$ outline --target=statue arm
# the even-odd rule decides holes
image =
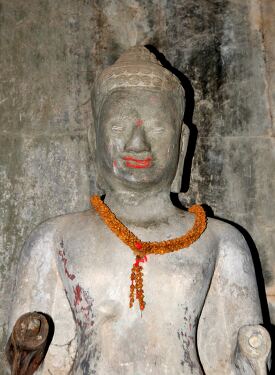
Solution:
[[[13,302],[11,309],[11,314],[9,322],[9,332],[11,332],[17,319],[24,314],[35,311],[44,313],[50,316],[54,323],[54,334],[53,339],[41,369],[38,372],[42,374],[56,373],[59,368],[63,370],[59,374],[68,374],[73,361],[73,355],[75,344],[75,326],[72,315],[57,269],[55,251],[59,243],[56,240],[57,235],[56,224],[57,219],[53,219],[40,225],[31,235],[23,247],[19,263]]]
[[[241,234],[234,228],[224,223],[215,270],[199,322],[198,333],[198,345],[199,355],[206,374],[231,374],[248,374],[263,375],[267,374],[267,363],[270,352],[270,338],[266,330],[259,325],[263,322],[254,268],[250,252],[246,242]]]

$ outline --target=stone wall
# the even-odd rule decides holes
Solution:
[[[266,279],[266,288],[269,305],[270,316],[273,324],[275,324],[275,259],[274,242],[275,238],[274,231],[274,219],[275,215],[274,202],[274,149],[275,138],[274,140],[275,132],[275,42],[274,44],[275,36],[275,2],[271,0],[262,0],[262,20],[263,42],[263,46],[266,65],[266,76],[267,98],[267,105],[269,112],[269,116],[272,123],[272,127],[268,135],[270,142],[270,154],[268,157],[272,163],[272,170],[265,170],[266,179],[268,180],[271,186],[270,196],[267,196],[265,202],[272,202],[267,211],[271,213],[266,218],[270,221],[266,223],[266,230],[268,234],[269,241],[265,247],[266,260],[265,264],[269,263],[264,270],[267,276]]]
[[[195,201],[210,206],[214,215],[238,224],[248,240],[254,255],[260,284],[261,280],[260,264],[257,260],[256,249],[259,253],[270,302],[270,309],[275,323],[275,308],[271,308],[275,293],[275,256],[272,247],[274,240],[274,129],[271,124],[275,114],[274,71],[274,28],[275,6],[272,0],[99,0],[46,0],[32,1],[2,0],[0,9],[1,75],[0,110],[1,116],[0,159],[0,215],[1,219],[0,264],[0,336],[3,349],[17,263],[24,240],[38,223],[55,215],[87,208],[90,191],[94,191],[93,164],[87,144],[87,129],[91,123],[90,89],[97,71],[113,62],[129,45],[148,44],[155,46],[175,68],[184,73],[188,94],[188,111],[185,118],[192,130],[193,150],[196,143],[189,190],[179,198],[188,205]],[[185,191],[189,188],[188,172],[182,186]],[[193,118],[193,98],[195,103]]]

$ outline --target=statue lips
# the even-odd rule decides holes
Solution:
[[[147,157],[143,159],[138,159],[134,157],[130,156],[124,156],[123,159],[124,160],[126,161],[126,167],[138,169],[150,168],[152,163],[152,157]]]

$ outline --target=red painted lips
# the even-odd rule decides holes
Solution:
[[[130,168],[142,169],[143,168],[150,168],[152,163],[152,157],[148,157],[144,159],[138,159],[131,156],[126,156],[122,159],[126,161],[126,166]]]

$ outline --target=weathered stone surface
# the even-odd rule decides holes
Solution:
[[[275,3],[271,0],[264,0],[261,2],[262,6],[263,23],[262,24],[264,33],[263,34],[264,38],[263,39],[266,62],[266,76],[265,78],[267,86],[268,106],[270,117],[272,120],[273,126],[270,134],[274,146],[275,118],[275,49],[274,45],[275,31],[274,17],[275,13]],[[268,298],[270,315],[274,324],[275,321],[275,286],[274,277],[275,273],[274,269],[275,265],[274,254],[274,249],[272,252],[272,242],[274,245],[274,228],[271,220],[268,226],[266,226],[265,231],[271,247],[266,247],[266,261],[272,269],[270,276],[270,281],[267,287],[267,294]],[[274,221],[274,210],[273,212],[273,223]]]
[[[19,1],[3,0],[1,8],[1,77],[0,100],[1,126],[1,216],[0,273],[1,305],[0,322],[2,333],[5,329],[17,261],[23,241],[37,223],[51,216],[88,207],[89,177],[93,177],[85,132],[91,121],[90,88],[97,72],[114,61],[126,48],[137,43],[153,45],[163,53],[168,61],[187,76],[195,92],[195,109],[193,119],[199,133],[191,180],[191,190],[182,199],[186,202],[200,201],[210,205],[217,216],[229,219],[243,226],[251,235],[259,252],[269,295],[274,296],[275,280],[273,245],[274,225],[274,187],[272,193],[274,156],[274,141],[272,137],[272,120],[274,116],[274,2],[270,0],[214,0],[208,1],[178,0],[82,1]],[[185,118],[190,123],[192,107]],[[275,322],[275,308],[270,307]]]
[[[266,65],[266,78],[268,97],[268,101],[267,105],[273,122],[273,129],[272,134],[274,137],[274,131],[275,123],[274,125],[275,113],[275,49],[274,45],[275,29],[274,19],[275,9],[275,5],[274,1],[270,0],[261,0],[262,10],[262,17],[263,37],[264,49],[265,53]]]

